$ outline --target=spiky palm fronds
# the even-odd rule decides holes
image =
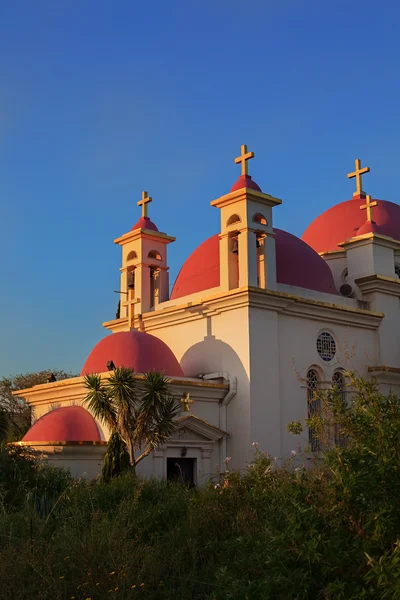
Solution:
[[[117,411],[113,401],[109,393],[108,387],[98,374],[87,374],[84,378],[84,383],[89,391],[83,401],[96,419],[109,427],[113,431],[117,428]]]
[[[153,371],[146,374],[143,384],[144,393],[141,399],[140,408],[138,415],[137,424],[135,435],[136,439],[136,444],[139,448],[145,445],[153,449],[165,441],[176,429],[175,418],[179,410],[179,406],[173,397],[170,391],[170,380],[161,373]]]

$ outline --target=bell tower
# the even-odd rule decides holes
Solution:
[[[122,262],[120,284],[120,312],[119,319],[127,319],[127,328],[134,328],[139,319],[139,315],[157,309],[159,304],[169,299],[169,280],[167,256],[167,245],[176,239],[159,231],[157,227],[148,216],[148,205],[152,200],[144,190],[141,199],[137,204],[142,208],[142,216],[129,232],[113,241],[122,247]]]
[[[212,206],[220,209],[221,222],[220,231],[220,289],[226,291],[239,287],[249,286],[275,290],[277,285],[276,278],[276,267],[275,236],[272,223],[272,208],[281,204],[281,200],[264,193],[248,174],[248,161],[254,157],[254,152],[247,152],[247,146],[242,144],[240,157],[235,158],[235,163],[241,165],[241,174],[229,193],[211,202]]]

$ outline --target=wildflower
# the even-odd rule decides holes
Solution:
[[[252,463],[248,465],[248,468],[253,468],[254,466],[254,464]]]
[[[144,587],[144,585],[146,584],[142,583],[141,582],[140,587]]]
[[[294,450],[291,451],[291,456],[294,457],[297,455],[297,452]]]
[[[60,576],[59,579],[63,579],[66,577],[64,576]]]
[[[133,586],[132,584],[131,589],[135,589],[136,588],[136,584],[134,585]]]
[[[96,586],[99,586],[100,584],[100,582],[98,582],[97,581]]]
[[[259,446],[258,442],[253,442],[252,445],[254,448],[258,448]]]
[[[65,557],[64,560],[66,560],[70,559],[70,556],[69,555]]]
[[[119,588],[117,586],[114,591],[118,591]]]
[[[113,575],[115,574],[115,571],[113,571],[108,574]]]
[[[224,488],[228,487],[229,483],[229,482],[228,480],[224,480],[223,488]]]
[[[301,470],[299,469],[301,468],[297,467],[295,468],[295,472],[297,472]]]
[[[278,460],[278,457],[273,457],[273,460],[276,461]]]
[[[220,488],[220,484],[216,484],[214,487],[214,489],[216,489]]]
[[[224,462],[226,465],[229,464],[230,460],[231,462],[231,457],[226,457],[224,460]]]

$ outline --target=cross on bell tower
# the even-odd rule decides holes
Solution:
[[[347,176],[350,180],[350,178],[356,178],[356,192],[353,193],[353,196],[365,195],[365,193],[362,189],[362,175],[370,172],[370,168],[368,167],[361,168],[361,163],[360,159],[355,159],[355,171],[348,174]]]
[[[142,196],[141,200],[137,203],[138,206],[142,208],[142,217],[148,217],[148,209],[147,205],[151,202],[152,202],[152,197],[149,197],[147,191],[142,191]]]
[[[248,175],[248,165],[247,161],[253,158],[254,158],[254,152],[248,152],[247,149],[247,145],[241,145],[241,154],[240,156],[235,158],[234,160],[235,164],[241,164],[241,175]]]

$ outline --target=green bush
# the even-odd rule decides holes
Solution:
[[[58,496],[49,510],[39,510],[27,492],[33,480],[24,462],[15,490],[24,490],[24,501],[3,500],[0,510],[0,597],[42,600],[122,598],[224,600],[228,599],[305,600],[400,599],[400,504],[399,500],[400,404],[398,397],[380,395],[373,384],[353,378],[354,396],[350,407],[345,406],[333,392],[322,397],[325,408],[322,416],[310,423],[324,442],[321,460],[313,461],[308,469],[301,466],[309,457],[294,452],[281,466],[256,446],[253,464],[241,472],[227,469],[199,491],[155,480],[143,481],[129,471],[108,482],[67,481],[52,469],[41,480],[41,494],[58,489]],[[347,446],[334,447],[331,443],[333,427],[339,427]],[[305,425],[297,422],[290,427],[298,435]]]

